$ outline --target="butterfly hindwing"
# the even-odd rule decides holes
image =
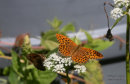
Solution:
[[[81,47],[83,48],[81,49],[85,51],[88,58],[91,59],[99,59],[103,58],[103,55],[100,53],[92,49],[88,48]]]
[[[72,56],[71,56],[73,61],[79,63],[86,63],[88,60],[89,59],[87,54],[86,53],[85,49],[84,51],[80,46],[79,49],[78,49],[74,52]]]
[[[96,59],[103,58],[103,55],[96,51],[88,48],[80,47],[79,46],[79,50],[78,48],[75,53],[71,56],[73,61],[77,62],[78,63],[85,63],[89,60],[87,59]]]

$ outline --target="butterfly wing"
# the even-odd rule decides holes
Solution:
[[[32,62],[37,69],[41,70],[45,70],[45,67],[43,65],[44,60],[46,59],[44,55],[43,54],[39,54],[31,53],[27,55],[27,59]]]
[[[88,48],[81,47],[80,46],[78,50],[77,48],[77,50],[72,56],[72,60],[78,63],[85,63],[89,60],[87,59],[98,59],[103,58],[103,55],[96,51]]]
[[[60,34],[56,34],[56,37],[59,43],[60,43],[59,47],[59,51],[62,55],[67,56],[71,56],[72,52],[73,53],[77,46],[72,40],[65,36]]]

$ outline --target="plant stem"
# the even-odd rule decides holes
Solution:
[[[67,68],[66,71],[67,83],[68,84],[70,83],[69,72],[69,70]]]
[[[130,84],[130,74],[129,69],[130,71],[129,66],[129,58],[130,60],[129,53],[129,36],[130,22],[130,16],[128,14],[127,16],[127,23],[126,36],[126,84]]]
[[[6,56],[0,56],[0,58],[2,58],[10,60],[12,59],[12,57]]]

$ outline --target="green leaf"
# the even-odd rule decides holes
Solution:
[[[56,42],[49,40],[44,40],[46,41],[42,42],[42,46],[43,46],[47,49],[52,50],[56,48],[56,46],[57,48],[59,44]]]
[[[70,39],[73,40],[77,45],[82,43],[81,42],[78,38],[77,38],[75,37]]]
[[[18,76],[12,69],[9,75],[9,83],[12,84],[21,84]]]
[[[20,63],[20,59],[19,59],[17,54],[15,54],[17,53],[13,51],[11,52],[12,56],[12,68],[15,73],[20,77],[24,77],[21,71],[22,71],[23,67],[20,65],[24,65],[25,67],[25,65]]]
[[[49,70],[45,71],[38,71],[39,78],[38,76],[38,78],[39,84],[50,84],[57,76],[57,74],[51,71],[47,71]]]
[[[82,76],[83,76],[86,81],[91,84],[104,84],[102,72],[101,66],[97,60],[89,60],[85,65],[86,69],[87,68],[86,72],[79,74]]]
[[[51,30],[47,32],[43,35],[42,36],[41,40],[43,41],[47,40],[51,40],[56,42],[57,41],[56,37],[56,33],[60,32],[58,31],[60,30]]]
[[[0,56],[4,56],[4,54],[0,49]]]
[[[6,75],[9,73],[10,69],[10,67],[5,67],[3,71],[3,74]]]
[[[93,41],[93,38],[92,37],[88,32],[84,31],[85,34],[89,43]]]
[[[85,34],[87,38],[88,43],[91,43],[93,40],[92,36],[85,30],[81,28],[80,31],[85,33]]]
[[[51,54],[58,51],[58,48],[56,48],[54,49],[49,52],[48,53],[46,56],[47,57]]]
[[[19,69],[19,63],[18,54],[17,56],[16,52],[13,51],[11,52],[12,56],[11,54],[12,58],[12,67],[17,70]]]
[[[52,20],[54,21],[51,21],[47,20],[47,21],[51,26],[51,27],[55,29],[59,29],[60,25],[61,27],[62,21],[56,18],[56,17]]]
[[[97,51],[101,51],[113,45],[114,42],[110,41],[106,41],[99,39],[95,39],[97,40],[92,40],[94,41],[90,44],[85,44],[84,47],[93,49]]]
[[[62,32],[66,32],[70,31],[75,32],[75,28],[73,24],[71,23],[70,23],[66,25],[59,31]]]
[[[120,20],[122,20],[123,16],[119,18],[118,18],[113,25],[112,24],[111,30],[115,27]]]
[[[32,72],[33,80],[37,81],[38,83],[39,84],[50,84],[57,76],[57,74],[53,72],[48,70],[44,71],[39,71],[41,70],[34,69]]]
[[[6,79],[2,78],[0,78],[0,84],[8,84]]]

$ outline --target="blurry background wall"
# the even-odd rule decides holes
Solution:
[[[69,22],[71,22],[75,25],[77,30],[80,28],[83,28],[87,30],[91,30],[106,27],[107,25],[107,23],[106,16],[105,16],[103,4],[106,0],[0,0],[0,30],[2,31],[2,35],[5,36],[15,36],[21,33],[29,32],[32,35],[39,35],[41,31],[45,31],[49,30],[50,26],[48,25],[46,20],[48,19],[51,20],[55,17],[59,18],[60,19],[66,24]],[[107,9],[109,12],[112,7],[108,6]],[[112,2],[112,0],[107,0],[110,2]],[[111,24],[113,21],[114,20],[111,20]],[[123,21],[122,22],[123,24]]]

